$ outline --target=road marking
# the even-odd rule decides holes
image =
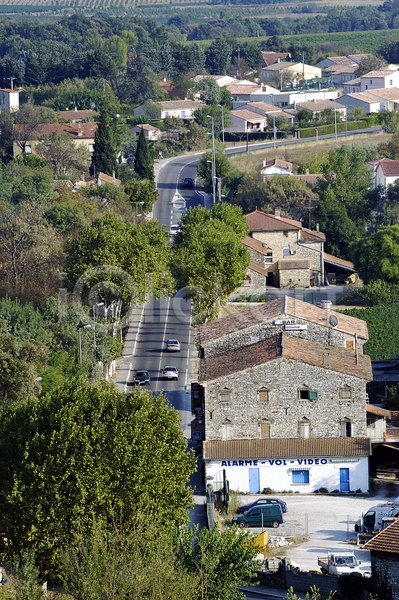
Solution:
[[[162,337],[162,351],[163,353],[163,348],[165,347],[166,331],[166,330],[168,323],[168,318],[170,303],[170,297],[169,295],[168,300],[166,313],[165,324],[164,329]],[[163,360],[163,359],[162,352],[159,360],[158,372],[160,373],[161,371],[161,364]],[[156,392],[157,390],[158,392],[157,387],[158,389],[159,379],[156,386]]]
[[[189,351],[191,339],[192,321],[192,313],[190,316],[189,332],[188,341],[188,347],[187,364],[186,371],[185,386],[189,385],[188,384],[189,368],[189,359],[190,349]]]

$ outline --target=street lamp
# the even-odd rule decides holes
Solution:
[[[94,304],[93,307],[93,348],[94,360],[96,360],[96,330],[95,311],[96,307],[99,307],[104,306],[104,302],[99,302],[101,303]]]
[[[273,110],[273,148],[276,149],[276,135],[275,118],[275,111]],[[274,94],[271,94],[272,100],[273,109],[274,109]]]
[[[82,352],[81,335],[81,330],[91,328],[91,326],[90,324],[86,324],[86,325],[79,328],[79,350],[80,366],[82,366]]]
[[[221,108],[222,126],[222,139],[223,147],[225,142],[224,135],[224,113],[223,106],[219,104],[217,106]]]
[[[216,174],[215,153],[215,145],[214,124],[214,117],[210,115],[207,115],[207,118],[210,118],[212,121],[212,179],[213,201],[213,205],[215,204],[216,198],[215,182]]]
[[[139,204],[142,205],[144,204],[144,201],[138,201],[140,202],[135,202],[136,208],[136,213],[133,215],[134,225],[136,224],[136,217],[143,216],[140,214],[138,214],[138,206]]]

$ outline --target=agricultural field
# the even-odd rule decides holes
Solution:
[[[367,323],[369,334],[369,340],[365,345],[364,350],[366,354],[370,355],[371,360],[389,359],[399,355],[399,303],[390,305],[369,307],[361,309],[353,309],[345,311],[339,311],[353,317],[365,320]]]

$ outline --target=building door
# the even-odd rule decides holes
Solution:
[[[249,493],[253,493],[253,494],[261,492],[260,491],[259,470],[259,468],[250,468],[249,471]]]
[[[349,468],[340,468],[340,492],[346,492],[350,491],[349,478]]]

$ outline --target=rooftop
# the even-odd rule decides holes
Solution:
[[[54,133],[58,135],[67,135],[75,139],[82,138],[90,139],[94,137],[97,127],[97,123],[78,123],[74,124],[58,123],[52,123],[48,124],[42,124],[34,131],[30,137],[31,140],[40,140],[45,136],[49,136]],[[14,127],[15,131],[23,132],[25,128],[29,128],[29,125],[19,124],[15,124]]]
[[[272,231],[297,230],[302,229],[302,225],[300,221],[298,221],[265,213],[256,209],[256,210],[246,215],[246,219],[250,232]]]
[[[385,529],[369,540],[363,547],[364,549],[372,551],[384,552],[392,554],[399,555],[399,519],[392,523]]]
[[[390,70],[374,70],[376,71],[371,71],[367,73],[364,75],[362,75],[360,79],[369,78],[381,78],[379,77],[385,78],[397,72],[398,71]]]
[[[270,250],[267,244],[249,236],[245,236],[247,237],[242,240],[243,245],[252,249],[262,254],[266,255],[269,250]]]
[[[335,311],[330,311],[288,296],[284,296],[256,307],[247,309],[235,314],[201,325],[197,329],[197,338],[201,345],[243,329],[257,325],[262,322],[275,319],[284,315],[300,319],[328,327],[327,316],[334,315],[338,318],[337,330],[353,335],[357,334],[362,340],[368,340],[367,322]]]
[[[264,459],[268,457],[282,458],[293,457],[304,457],[369,456],[371,452],[371,446],[369,438],[362,438],[321,438],[299,439],[282,438],[268,439],[206,440],[203,444],[203,456],[205,460],[210,459],[217,460]],[[398,540],[395,545],[398,547]]]

